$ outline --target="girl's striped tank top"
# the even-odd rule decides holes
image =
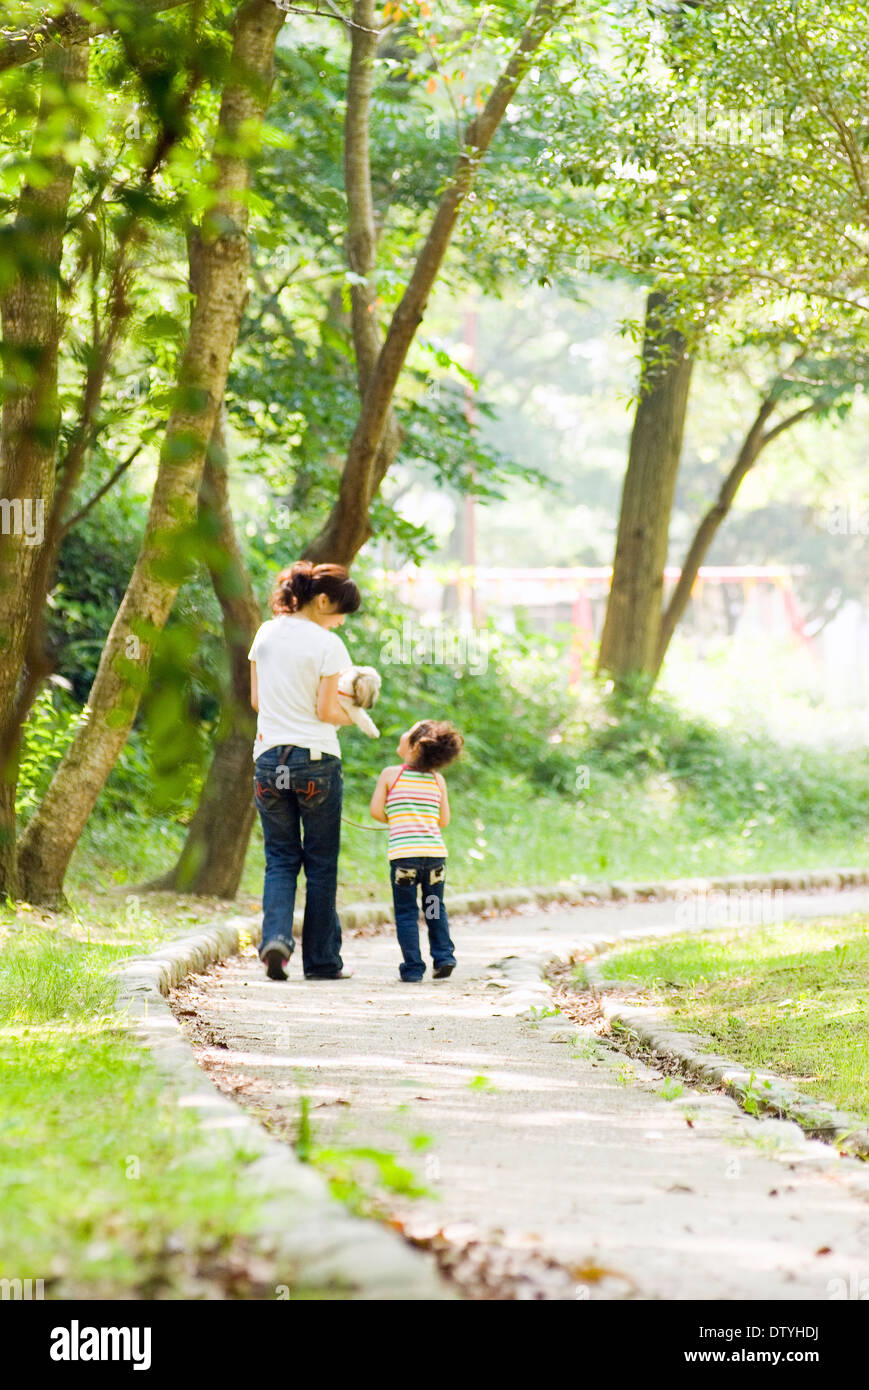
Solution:
[[[417,771],[407,765],[402,765],[401,771],[387,794],[385,808],[389,826],[388,847],[388,859],[423,856],[445,858],[447,850],[438,822],[441,796],[440,788],[434,773]]]

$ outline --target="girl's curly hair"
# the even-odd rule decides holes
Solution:
[[[420,771],[429,772],[439,769],[454,761],[461,753],[464,741],[460,732],[451,724],[445,721],[422,721],[409,735],[410,744],[414,754],[414,767]]]

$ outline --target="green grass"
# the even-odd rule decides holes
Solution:
[[[537,793],[518,778],[505,778],[500,787],[451,789],[452,821],[447,833],[450,891],[457,892],[502,886],[540,885],[560,880],[646,880],[868,864],[869,851],[856,835],[850,818],[831,813],[807,825],[779,812],[767,815],[749,806],[742,817],[715,816],[707,803],[681,793],[660,775],[640,781],[599,774],[581,804],[564,796]],[[70,890],[87,898],[92,887],[110,890],[134,885],[167,869],[183,841],[183,828],[143,817],[115,820],[111,833],[92,817],[67,880]],[[390,899],[385,833],[343,825],[339,877],[339,903]],[[241,887],[241,905],[254,905],[262,892],[263,858],[261,831],[255,826]],[[351,784],[345,796],[345,815],[363,824],[370,823],[364,789]]]
[[[669,1008],[675,1026],[707,1035],[717,1051],[749,1068],[771,1070],[810,1096],[820,1097],[867,1119],[869,1113],[869,917],[857,914],[848,917],[717,932],[622,950],[608,956],[601,967],[608,979],[643,984]]]
[[[114,989],[110,965],[178,924],[175,919],[141,921],[139,939],[133,940],[126,915],[115,921],[107,911],[88,933],[76,919],[5,913],[0,929],[0,1277],[44,1279],[46,1297],[214,1297],[222,1256],[249,1232],[255,1209],[238,1191],[236,1166],[209,1161],[192,1117],[162,1102],[160,1086],[150,1063],[111,1012]]]

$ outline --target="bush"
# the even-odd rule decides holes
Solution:
[[[380,742],[355,740],[347,771],[349,783],[367,784],[394,757],[398,735],[421,718],[450,719],[465,736],[465,753],[450,775],[463,790],[493,791],[512,779],[546,790],[572,791],[576,781],[577,748],[564,737],[576,705],[562,676],[563,647],[523,632],[508,636],[491,626],[485,627],[486,659],[483,669],[416,658],[397,664],[388,662],[393,650],[392,636],[407,621],[410,631],[421,638],[425,631],[407,611],[363,583],[364,609],[342,631],[355,662],[378,667],[383,677],[382,693],[374,714],[382,735]],[[456,630],[443,623],[438,630],[444,635]]]
[[[27,820],[39,804],[48,786],[55,767],[72,742],[82,711],[73,699],[59,686],[51,683],[38,694],[22,733],[22,745],[16,796],[16,815],[23,821]]]

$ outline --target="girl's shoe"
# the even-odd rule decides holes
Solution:
[[[266,952],[264,957],[266,964],[268,978],[275,981],[286,981],[288,977],[286,973],[285,968],[288,963],[288,958],[283,956],[283,952],[279,949],[271,949]]]
[[[442,978],[446,978],[450,976],[455,968],[455,964],[441,964],[433,968],[433,977],[437,979]]]

